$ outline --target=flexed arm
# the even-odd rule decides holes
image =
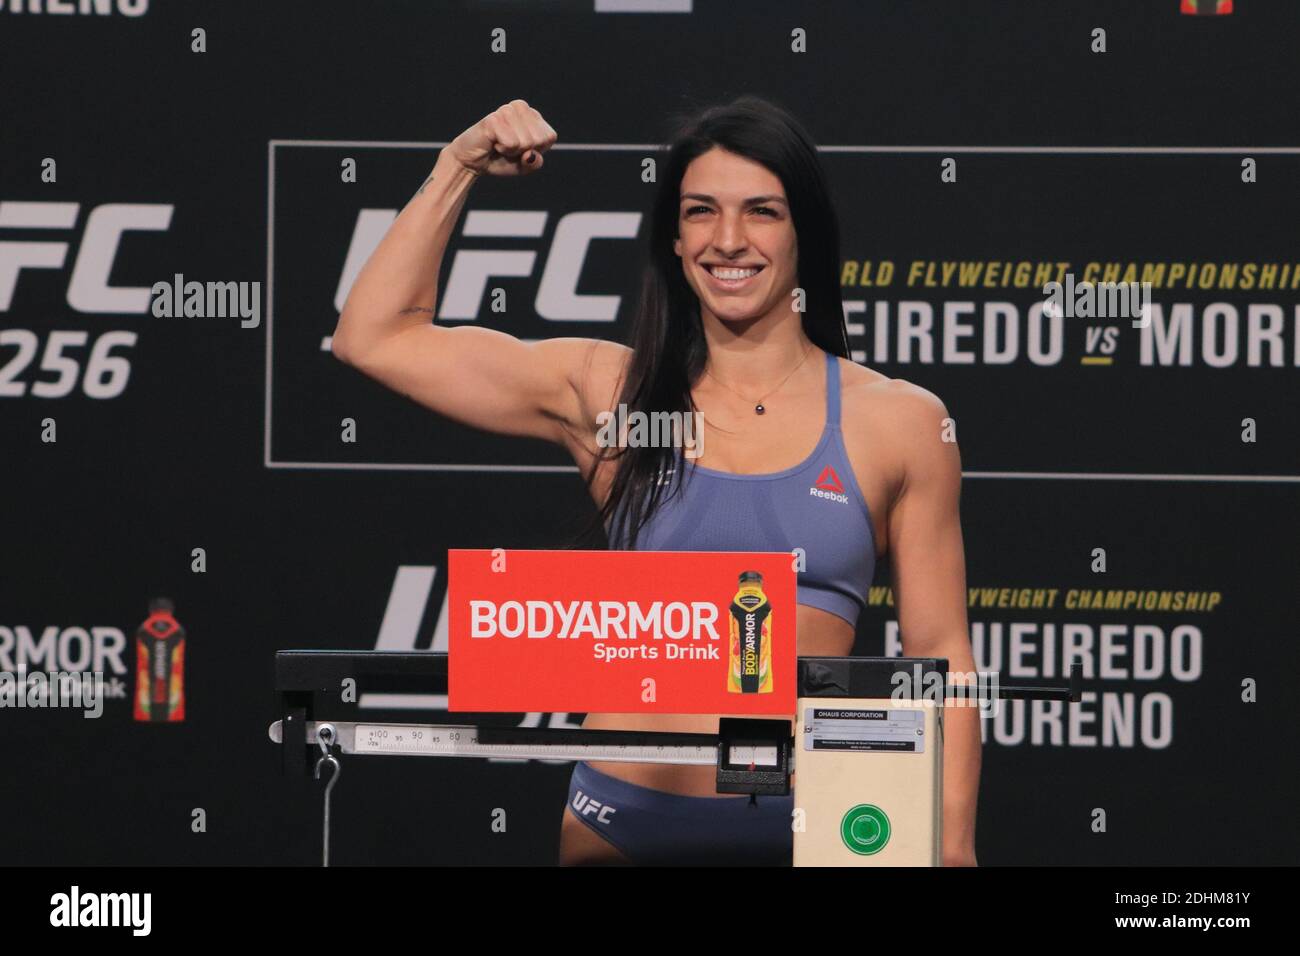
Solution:
[[[543,168],[543,154],[556,142],[557,134],[536,110],[517,98],[480,120],[442,149],[428,178],[404,208],[359,273],[341,313],[331,346],[337,358],[447,418],[488,431],[561,441],[566,425],[576,424],[582,413],[575,383],[577,369],[596,343],[589,339],[557,338],[530,344],[497,330],[468,326],[442,329],[433,324],[439,273],[449,240],[473,184],[481,175],[521,176]]]

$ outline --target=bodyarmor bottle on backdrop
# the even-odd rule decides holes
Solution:
[[[168,598],[161,597],[150,600],[149,615],[137,630],[137,682],[134,700],[134,717],[136,721],[157,722],[178,722],[184,720],[184,667],[185,633],[173,615],[174,605]]]

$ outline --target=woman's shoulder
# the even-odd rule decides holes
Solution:
[[[842,363],[842,403],[847,413],[851,409],[854,417],[872,420],[881,418],[902,425],[915,424],[916,419],[946,418],[947,411],[943,401],[932,391],[902,378],[892,378],[876,370],[845,359]]]
[[[930,390],[901,378],[894,378],[856,363],[842,363],[842,429],[847,445],[859,450],[863,458],[885,468],[898,480],[917,468],[928,468],[933,459],[946,457],[956,446],[956,424],[942,400]]]

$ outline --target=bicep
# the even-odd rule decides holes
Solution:
[[[604,343],[592,339],[560,338],[526,342],[501,331],[476,326],[442,327],[423,325],[402,331],[372,346],[365,354],[351,361],[359,370],[444,417],[475,428],[500,434],[562,441],[564,428],[578,426],[583,413],[577,384],[585,358]]]

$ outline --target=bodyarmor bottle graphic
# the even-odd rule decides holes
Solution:
[[[184,667],[185,633],[173,615],[174,605],[169,599],[159,597],[149,603],[149,615],[137,631],[137,682],[133,708],[135,720],[151,722],[176,722],[184,720]]]
[[[730,693],[769,693],[773,691],[772,674],[772,608],[762,588],[762,575],[755,571],[745,571],[739,577],[740,587],[730,606],[730,649],[727,688]]]

